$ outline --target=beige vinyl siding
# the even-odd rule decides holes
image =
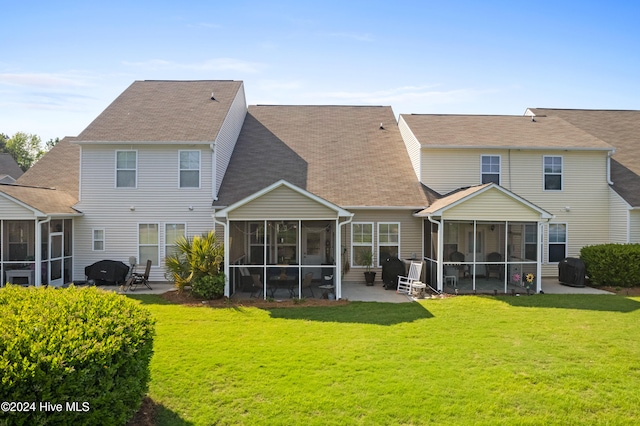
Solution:
[[[35,217],[33,211],[26,208],[11,200],[4,197],[5,196],[0,196],[0,217],[5,220],[20,219],[29,219],[33,220]]]
[[[422,259],[422,246],[423,242],[422,233],[422,219],[411,216],[414,211],[404,210],[363,210],[349,209],[354,215],[352,222],[364,222],[373,223],[374,235],[374,265],[377,265],[378,253],[377,254],[378,240],[378,223],[384,223],[395,222],[400,223],[400,259],[409,259],[415,254],[416,258]],[[349,272],[345,274],[343,281],[352,282],[364,282],[364,268],[351,264]],[[342,227],[342,234],[340,244],[342,248],[347,250],[346,259],[350,260],[351,252],[351,226],[348,224]],[[377,272],[376,277],[375,285],[382,285],[381,269],[376,266],[371,269]]]
[[[480,184],[480,155],[501,155],[501,180],[502,186],[552,214],[554,223],[568,223],[568,256],[577,257],[581,248],[585,245],[607,243],[610,238],[610,230],[609,187],[607,181],[607,151],[545,150],[468,149],[422,148],[422,182],[437,191],[444,194],[461,187],[476,185]],[[561,191],[543,191],[543,158],[545,156],[561,156],[563,160],[563,187]],[[548,258],[547,247],[547,227],[544,229],[544,242],[543,275],[557,276],[557,264],[545,264]]]
[[[290,219],[294,220],[301,219],[334,219],[338,216],[336,211],[285,186],[280,186],[256,199],[228,213],[229,219],[243,220],[260,219]]]
[[[225,174],[236,143],[242,127],[247,111],[244,87],[242,84],[239,89],[216,139],[216,165],[215,169],[216,177],[216,182],[215,193],[217,194]]]
[[[210,231],[213,227],[211,201],[211,158],[209,145],[196,145],[187,149],[201,149],[201,188],[179,188],[178,151],[188,147],[184,145],[143,145],[135,147],[138,153],[137,188],[115,188],[115,150],[128,149],[121,145],[82,146],[82,167],[92,173],[84,173],[81,182],[83,198],[75,207],[85,215],[75,219],[74,280],[84,280],[84,267],[102,259],[120,260],[128,264],[129,256],[138,256],[138,223],[159,223],[159,250],[161,263],[164,257],[164,225],[168,223],[185,223],[188,237]],[[91,245],[91,228],[105,228],[105,251],[93,252]],[[150,280],[163,280],[164,271],[161,266],[153,265]]]
[[[417,178],[420,179],[421,173],[421,145],[415,136],[406,123],[403,117],[400,116],[398,124],[399,129],[407,150],[413,168],[415,172]]]
[[[629,242],[630,219],[629,206],[614,190],[610,189],[609,193],[610,195],[609,199],[610,203],[610,219],[609,223],[610,241],[612,243],[625,243]]]
[[[640,243],[640,210],[632,210],[629,212],[630,228],[630,238],[629,243]]]
[[[465,202],[446,210],[443,214],[443,219],[448,220],[485,220],[489,221],[493,220],[506,221],[539,221],[540,215],[538,212],[516,201],[512,198],[497,189],[489,189]]]

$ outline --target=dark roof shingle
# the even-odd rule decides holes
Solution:
[[[397,206],[408,207],[428,205],[428,196],[434,196],[425,190],[419,182],[412,168],[391,107],[347,106],[250,106],[242,129],[221,187],[216,205],[228,206],[281,179],[285,180],[341,207],[370,206]]]
[[[77,142],[201,142],[215,140],[234,99],[244,84],[240,81],[135,81],[98,116],[77,138]]]

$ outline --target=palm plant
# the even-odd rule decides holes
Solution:
[[[186,286],[192,286],[204,277],[209,276],[216,277],[223,274],[221,272],[224,256],[224,244],[218,243],[214,231],[199,236],[195,236],[191,239],[183,237],[179,238],[176,242],[176,248],[175,252],[165,258],[165,265],[175,284],[179,291],[183,291]]]

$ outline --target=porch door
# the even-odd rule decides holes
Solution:
[[[326,242],[326,236],[324,230],[305,229],[303,235],[303,258],[302,265],[321,265],[323,262],[324,247]],[[311,271],[313,272],[314,278],[320,278],[321,274],[321,268],[312,268]]]
[[[63,232],[53,232],[49,234],[49,258],[50,262],[48,282],[50,286],[61,286],[64,284],[63,273]]]

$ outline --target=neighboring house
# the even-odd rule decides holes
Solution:
[[[2,258],[0,263],[3,282],[22,282],[32,284],[49,283],[53,285],[61,285],[74,279],[73,269],[73,220],[79,216],[79,212],[73,208],[78,199],[78,148],[70,143],[71,138],[64,138],[13,184],[0,186],[0,212],[2,235]]]
[[[15,160],[10,154],[6,153],[0,153],[0,184],[13,183],[24,173],[18,165]]]
[[[151,281],[164,280],[163,258],[172,252],[177,237],[199,235],[214,229],[225,246],[225,272],[228,278],[227,295],[281,275],[301,286],[305,276],[334,285],[335,296],[341,297],[343,281],[364,282],[361,254],[373,252],[373,270],[379,273],[387,257],[424,260],[426,282],[444,291],[508,291],[520,288],[523,274],[535,274],[533,290],[540,291],[542,276],[557,276],[559,260],[576,255],[587,244],[640,241],[640,147],[635,144],[640,112],[551,110],[531,109],[523,116],[400,115],[397,122],[390,106],[247,106],[242,81],[135,81],[76,138],[65,138],[16,181],[16,185],[0,185],[0,208],[3,278],[51,284],[85,280],[84,268],[101,259],[152,261]],[[581,125],[580,118],[590,114],[589,125]]]
[[[561,109],[529,108],[527,114],[538,116],[560,117],[582,130],[608,143],[614,147],[615,151],[611,153],[610,170],[610,198],[609,202],[610,216],[609,241],[613,243],[640,243],[640,111],[626,110],[573,110]]]
[[[426,217],[431,223],[433,241],[426,245],[425,254],[437,272],[431,278],[440,288],[444,277],[458,275],[450,272],[453,268],[464,268],[465,275],[486,277],[494,268],[504,283],[504,290],[508,290],[508,284],[529,273],[538,276],[557,276],[559,261],[569,256],[577,256],[583,245],[609,242],[609,202],[608,165],[613,146],[557,117],[496,116],[440,115],[400,115],[399,123],[416,176],[422,182],[445,197],[416,215]],[[473,290],[484,283],[473,279]],[[539,278],[536,289],[540,290]]]

